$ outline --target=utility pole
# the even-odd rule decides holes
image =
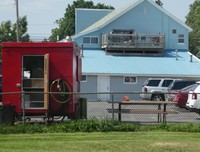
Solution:
[[[16,30],[17,42],[19,42],[20,41],[19,36],[19,17],[18,4],[18,0],[15,0],[16,6],[16,19],[17,17],[16,22]]]

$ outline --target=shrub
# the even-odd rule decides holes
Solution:
[[[95,119],[96,118],[89,120],[81,120],[73,121],[58,123],[53,123],[48,125],[39,123],[29,124],[23,124],[7,125],[1,124],[0,127],[0,134],[21,134],[28,133],[26,134],[41,133],[56,133],[77,132],[101,132],[120,131],[128,132],[131,131],[169,131],[174,132],[172,131],[181,132],[200,132],[200,125],[198,124],[190,124],[192,123],[184,124],[168,124],[148,125],[140,125],[132,123],[121,122],[109,120],[103,120]]]

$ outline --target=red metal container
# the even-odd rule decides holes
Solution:
[[[26,115],[35,115],[46,114],[50,117],[57,116],[61,116],[65,115],[73,117],[79,109],[79,98],[77,95],[69,94],[64,94],[67,92],[79,92],[81,75],[81,63],[80,50],[76,43],[72,42],[30,42],[3,42],[2,45],[2,88],[2,92],[7,93],[7,92],[10,94],[4,94],[2,98],[2,102],[3,106],[9,106],[7,105],[15,106],[15,111],[17,115],[21,115],[24,109]],[[54,92],[60,92],[60,94],[54,94]],[[24,91],[25,95],[19,93]],[[9,92],[14,92],[11,95]]]

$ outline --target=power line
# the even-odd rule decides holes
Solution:
[[[30,26],[52,26],[56,24],[54,24],[27,24]]]
[[[42,36],[46,35],[44,36],[50,36],[52,34],[42,33],[27,33],[30,35]]]

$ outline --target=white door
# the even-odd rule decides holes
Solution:
[[[98,92],[100,93],[98,94],[97,95],[97,99],[100,101],[109,101],[110,99],[110,93],[109,95],[110,89],[110,76],[105,76],[99,75],[97,78],[97,92]],[[109,92],[108,93],[108,94],[105,93]],[[104,94],[99,94],[102,93]]]

